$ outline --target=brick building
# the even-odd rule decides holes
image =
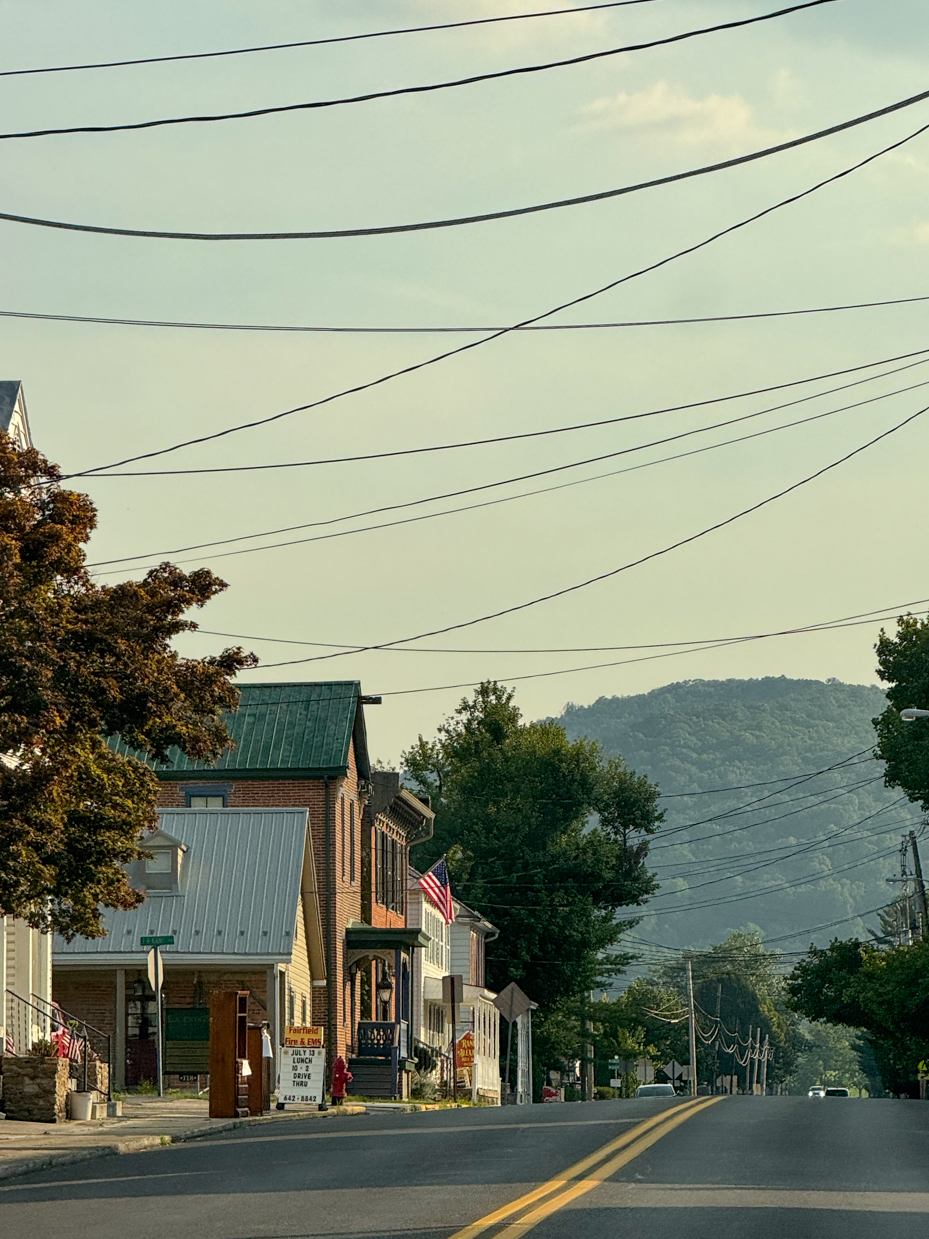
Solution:
[[[233,745],[213,764],[190,760],[175,750],[167,763],[152,763],[161,783],[159,807],[263,808],[296,807],[309,811],[326,953],[324,976],[313,978],[311,1022],[324,1026],[331,1059],[349,1052],[358,997],[356,986],[344,965],[346,927],[362,921],[361,828],[363,811],[372,789],[363,706],[380,700],[363,697],[358,681],[327,682],[242,685],[238,710],[226,719]],[[130,751],[116,741],[118,751]]]

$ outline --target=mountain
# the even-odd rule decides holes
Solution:
[[[882,783],[883,766],[873,756],[872,718],[886,707],[885,695],[875,686],[769,677],[755,680],[683,681],[629,697],[602,697],[589,706],[567,705],[559,720],[570,738],[585,736],[599,740],[606,755],[623,755],[628,765],[660,785],[666,819],[649,855],[662,886],[633,935],[656,945],[701,947],[724,940],[733,930],[759,926],[768,941],[789,953],[836,937],[867,936],[867,924],[877,926],[876,915],[860,915],[887,903],[892,892],[885,879],[898,870],[901,835],[920,820],[919,810]]]

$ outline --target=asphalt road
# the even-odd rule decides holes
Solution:
[[[884,1233],[896,1239],[925,1239],[929,1232],[929,1104],[902,1101],[788,1098],[725,1098],[687,1103],[650,1100],[361,1117],[268,1125],[147,1153],[111,1158],[34,1174],[0,1186],[0,1234],[6,1239],[61,1235],[83,1239],[369,1239],[407,1235],[451,1239],[522,1239],[607,1239],[870,1239]]]

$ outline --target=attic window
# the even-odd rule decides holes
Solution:
[[[151,858],[145,860],[145,872],[148,874],[170,874],[173,868],[172,861],[172,851],[166,848],[154,850]]]
[[[188,807],[193,808],[207,809],[216,808],[226,808],[226,799],[224,795],[190,795],[188,799]]]

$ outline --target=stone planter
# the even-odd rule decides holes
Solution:
[[[65,1059],[8,1055],[4,1058],[2,1079],[4,1108],[8,1119],[48,1123],[52,1123],[65,1120],[67,1099],[69,1088],[69,1061]]]

